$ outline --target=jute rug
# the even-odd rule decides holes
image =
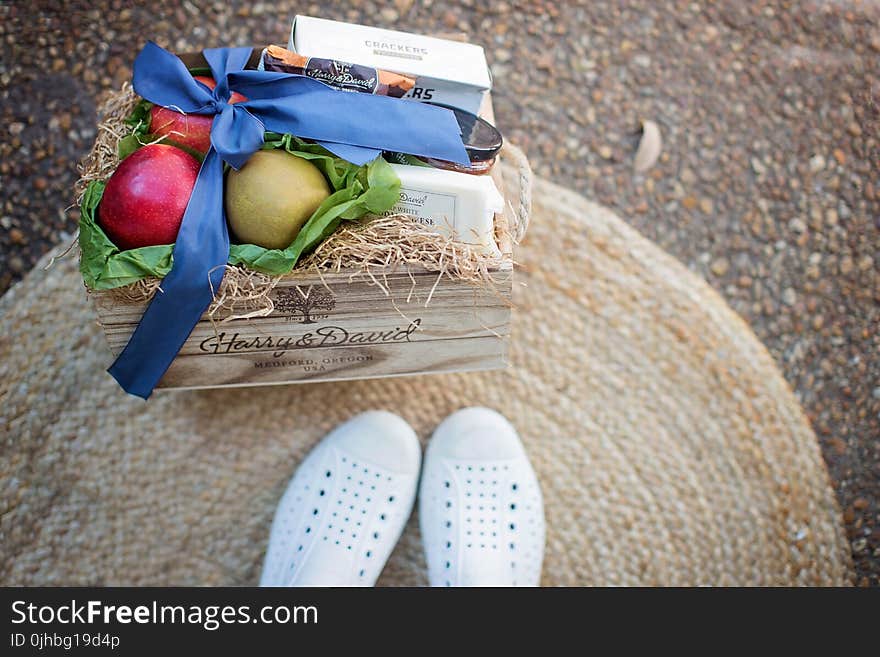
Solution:
[[[518,427],[537,471],[545,496],[548,531],[543,579],[545,585],[826,585],[850,583],[851,563],[839,513],[815,439],[797,403],[768,354],[746,326],[709,287],[606,210],[556,186],[538,180],[530,235],[516,257],[521,263],[510,371],[280,387],[155,394],[149,403],[125,396],[104,371],[110,360],[71,258],[45,272],[38,268],[0,300],[0,500],[0,575],[4,584],[249,585],[257,581],[273,511],[290,476],[308,449],[336,424],[365,409],[384,408],[399,412],[425,438],[445,415],[463,406],[481,404],[500,410]],[[381,578],[385,585],[425,584],[425,563],[414,518]]]

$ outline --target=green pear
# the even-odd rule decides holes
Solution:
[[[271,249],[283,249],[291,244],[304,224],[332,191],[320,170],[308,161],[285,151],[276,149],[256,151],[239,171],[231,170],[227,176],[225,194],[225,205],[229,226],[239,242],[253,244]]]

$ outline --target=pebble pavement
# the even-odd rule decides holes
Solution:
[[[77,163],[95,137],[95,108],[102,93],[129,78],[132,59],[146,37],[177,51],[224,45],[285,43],[291,17],[298,13],[426,32],[464,32],[485,47],[494,72],[497,121],[508,137],[526,150],[537,173],[608,206],[708,280],[749,323],[770,350],[802,402],[817,433],[842,507],[860,586],[880,585],[880,136],[880,4],[872,0],[726,1],[710,4],[680,1],[498,2],[457,1],[227,2],[45,2],[0,3],[0,294],[24,274],[44,251],[75,233],[78,211],[71,206]],[[665,143],[658,163],[643,175],[633,173],[633,158],[642,119],[658,123]]]

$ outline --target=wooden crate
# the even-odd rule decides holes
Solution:
[[[505,255],[502,265],[491,272],[495,288],[481,287],[440,276],[434,271],[412,269],[399,271],[371,270],[372,278],[357,271],[310,273],[295,272],[282,278],[271,294],[276,309],[268,316],[215,322],[203,316],[156,389],[179,389],[298,383],[502,368],[506,366],[510,333],[513,279],[512,243],[500,244]],[[499,165],[493,170],[498,186],[508,201],[506,213],[495,217],[503,233],[521,237],[528,219],[530,173],[526,159],[516,149],[505,147],[506,176],[502,179]],[[146,302],[125,302],[110,290],[90,294],[114,357],[122,350],[145,310]]]
[[[308,273],[295,272],[283,278],[270,294],[276,308],[269,316],[213,322],[206,316],[198,323],[156,389],[185,389],[298,383],[502,368],[507,365],[513,282],[512,241],[500,242],[504,263],[491,273],[495,288],[479,287],[425,270],[386,271],[371,269],[372,278],[355,271]],[[502,153],[508,175],[502,176],[502,168],[496,164],[491,175],[508,202],[504,215],[496,215],[497,233],[521,238],[528,220],[531,174],[523,154],[507,145]],[[119,296],[109,291],[90,294],[114,357],[123,349],[145,310],[146,302],[122,302]],[[190,67],[204,64],[200,56],[181,56]],[[491,101],[488,97],[481,114],[492,119]]]
[[[479,289],[469,284],[438,277],[437,272],[413,271],[386,274],[381,286],[354,272],[288,275],[271,292],[276,310],[269,316],[214,323],[203,317],[158,385],[158,388],[191,388],[296,383],[500,368],[506,367],[511,313],[512,268],[507,266],[492,273],[498,283],[495,290]],[[123,350],[147,303],[120,303],[112,293],[102,292],[91,294],[113,355]]]

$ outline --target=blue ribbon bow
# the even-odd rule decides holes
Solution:
[[[186,113],[214,115],[211,133],[211,146],[201,166],[174,246],[172,267],[127,344],[108,371],[128,393],[148,398],[211,302],[222,281],[229,252],[229,239],[223,201],[223,161],[238,169],[262,146],[264,131],[288,133],[317,142],[340,157],[360,166],[388,150],[467,164],[468,160],[457,122],[450,110],[398,99],[337,90],[309,77],[282,73],[243,70],[252,52],[250,48],[207,49],[203,52],[217,85],[212,91],[194,79],[178,57],[149,41],[134,61],[133,86],[138,94],[153,103]],[[249,99],[235,104],[227,102],[233,89]]]

